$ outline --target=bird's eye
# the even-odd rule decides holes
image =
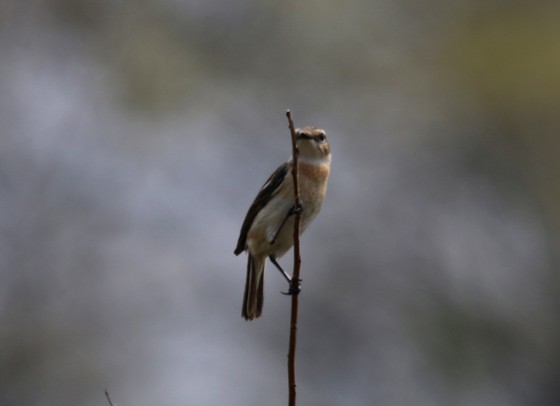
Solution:
[[[320,142],[324,142],[326,140],[326,136],[323,134],[321,134],[317,137]]]

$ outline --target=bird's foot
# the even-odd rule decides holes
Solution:
[[[300,215],[303,213],[304,209],[303,210],[303,205],[299,205],[298,207],[294,206],[290,209],[289,214],[290,215]]]
[[[282,294],[287,295],[298,295],[301,291],[301,287],[302,279],[298,279],[296,284],[293,280],[289,282],[289,288],[288,292],[281,292]]]

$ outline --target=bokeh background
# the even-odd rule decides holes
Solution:
[[[279,292],[287,288],[278,273],[268,268],[263,318],[249,324],[239,317],[246,259],[232,254],[245,212],[265,178],[291,153],[285,110],[291,108],[297,125],[313,124],[327,129],[334,154],[329,194],[320,216],[302,239],[303,260],[297,369],[298,405],[560,405],[559,245],[560,201],[560,7],[559,1],[475,0],[223,1],[211,0],[1,0],[0,15],[0,405],[103,405],[105,387],[118,405],[286,405],[289,300]],[[291,254],[280,261],[290,269]]]

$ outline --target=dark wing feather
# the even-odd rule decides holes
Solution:
[[[289,166],[287,162],[278,167],[265,183],[257,195],[249,209],[244,220],[234,254],[238,255],[245,250],[247,235],[257,214],[267,205],[287,175]]]

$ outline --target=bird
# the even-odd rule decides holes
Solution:
[[[295,206],[293,178],[292,174],[294,163],[292,158],[280,165],[263,185],[247,212],[241,228],[234,254],[238,255],[247,250],[248,255],[246,277],[242,309],[242,317],[246,320],[254,320],[262,315],[264,292],[264,270],[267,257],[290,283],[290,277],[276,261],[293,246],[294,216],[298,211]],[[300,212],[300,227],[299,231],[301,235],[320,211],[326,194],[331,162],[330,147],[324,130],[313,126],[306,126],[295,130],[296,142],[299,150],[298,161],[298,184],[301,201]],[[299,293],[290,291],[291,294]]]

